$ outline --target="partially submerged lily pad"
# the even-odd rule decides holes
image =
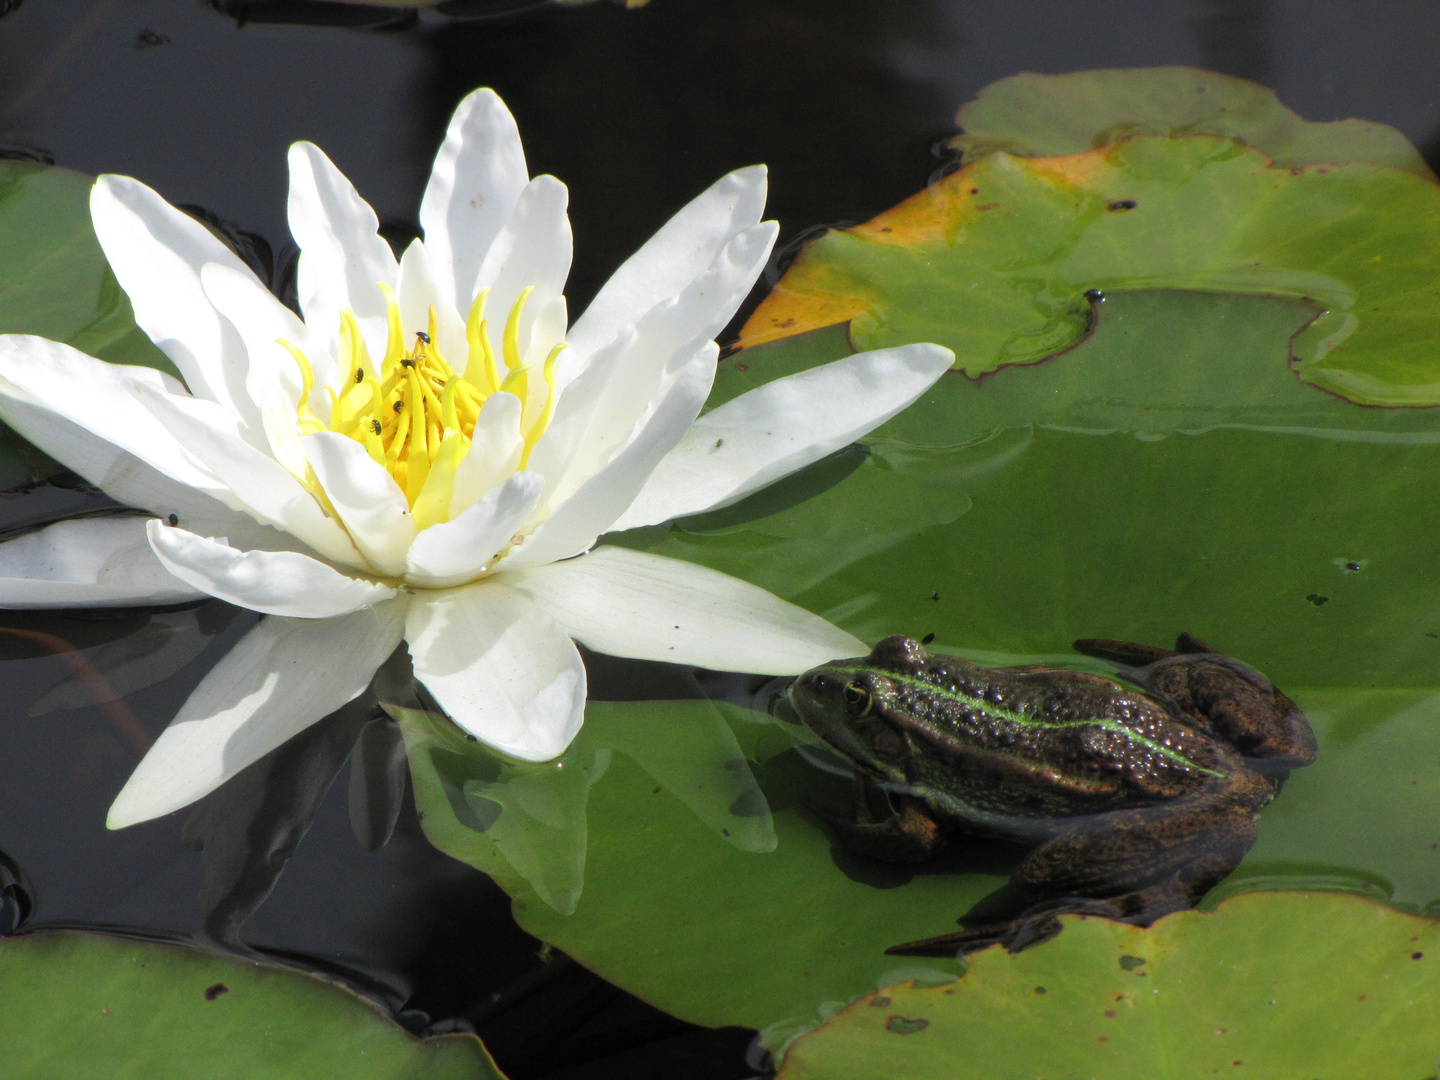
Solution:
[[[918,976],[925,985],[952,981],[962,969],[951,960],[885,956],[887,946],[954,930],[957,917],[1003,884],[1020,851],[1003,845],[960,839],[942,857],[920,867],[891,866],[862,859],[841,848],[806,805],[807,800],[844,811],[849,785],[803,760],[779,725],[751,722],[765,717],[732,709],[736,730],[773,815],[777,847],[773,853],[744,852],[718,836],[631,759],[617,753],[600,776],[586,772],[584,883],[571,913],[557,911],[504,855],[492,825],[482,830],[457,800],[484,759],[443,719],[420,713],[403,714],[417,799],[427,834],[440,849],[488,872],[512,895],[519,924],[631,992],[691,1022],[761,1027],[773,1048],[876,986]],[[1440,861],[1431,845],[1440,839],[1427,810],[1440,784],[1440,709],[1432,695],[1423,708],[1409,694],[1288,690],[1311,712],[1321,744],[1320,764],[1294,774],[1281,796],[1260,818],[1260,843],[1222,890],[1316,886],[1395,899],[1414,910],[1440,897]],[[612,718],[646,724],[657,753],[681,751],[706,707],[704,702],[593,703],[577,745],[580,759],[593,758]],[[1360,716],[1375,729],[1356,746],[1346,718]],[[1397,780],[1386,777],[1401,767],[1397,758],[1411,763]],[[695,964],[676,964],[675,956],[695,957]],[[1060,967],[1081,961],[1068,952]]]
[[[324,1075],[373,1080],[504,1080],[474,1035],[449,1035],[417,1040],[375,1005],[339,985],[303,973],[184,947],[70,932],[47,932],[0,940],[0,999],[4,999],[3,1048],[6,1075],[18,1077],[105,1077],[112,1080],[223,1076],[237,1080],[310,1080]]]
[[[844,804],[846,784],[802,761],[783,732],[768,723],[736,723],[730,746],[745,751],[738,769],[697,750],[718,718],[713,704],[703,701],[595,702],[561,772],[580,772],[587,795],[580,837],[584,878],[570,911],[558,910],[547,895],[550,877],[532,881],[505,847],[527,824],[508,801],[487,817],[477,814],[472,781],[494,767],[492,758],[441,717],[396,709],[409,746],[416,801],[427,836],[444,852],[485,870],[511,894],[519,924],[612,981],[683,1019],[706,1024],[803,1029],[821,1020],[821,1007],[917,973],[938,982],[953,978],[960,970],[953,961],[888,957],[883,949],[975,901],[1002,883],[994,874],[948,877],[948,862],[922,872],[873,866],[836,848],[799,800],[807,796]],[[645,729],[651,759],[692,757],[692,782],[683,786],[654,773],[648,761],[606,747],[624,729]],[[746,849],[732,841],[758,818],[775,841],[772,851]],[[765,797],[731,798],[726,781],[752,768]],[[714,805],[728,809],[727,818],[707,822],[684,801],[704,803],[707,789],[715,789]],[[531,826],[532,847],[556,834]],[[513,820],[508,837],[495,827],[509,815]],[[556,792],[565,786],[551,771]],[[708,777],[695,765],[709,762]]]
[[[869,349],[928,339],[955,349],[956,367],[974,379],[1007,365],[1035,363],[1077,345],[1091,329],[1096,296],[1131,290],[1176,289],[1272,296],[1308,304],[1320,313],[1284,350],[1259,361],[1282,368],[1288,361],[1299,380],[1367,405],[1440,405],[1440,185],[1407,170],[1371,164],[1280,168],[1262,153],[1226,138],[1134,136],[1084,153],[1045,159],[990,153],[862,226],[828,233],[805,248],[746,324],[741,343],[751,345],[847,321],[854,348]]]
[[[1399,130],[1386,124],[1356,119],[1310,123],[1282,104],[1274,90],[1244,79],[1196,68],[1170,67],[1095,70],[1059,75],[1023,73],[993,82],[957,112],[956,121],[963,132],[948,143],[968,160],[997,151],[1028,157],[1054,157],[1081,153],[1131,135],[1189,136],[1206,135],[1235,139],[1268,155],[1282,168],[1299,168],[1310,165],[1366,163],[1391,166],[1433,179],[1433,174],[1417,150]]]
[[[944,987],[893,986],[864,997],[790,1047],[777,1080],[841,1080],[903,1075],[911,1080],[1002,1080],[1078,1076],[1179,1078],[1215,1076],[1343,1076],[1357,1080],[1433,1076],[1438,1055],[1433,1011],[1440,996],[1440,927],[1432,920],[1407,916],[1355,897],[1312,893],[1263,893],[1234,898],[1213,913],[1179,912],[1145,930],[1094,918],[1068,917],[1060,937],[1013,957],[996,947],[970,957],[970,967],[957,983]]]

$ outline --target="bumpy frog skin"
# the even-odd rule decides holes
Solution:
[[[1138,667],[1128,673],[1144,692],[1099,675],[1043,666],[986,669],[952,656],[929,654],[915,640],[899,635],[880,642],[868,657],[831,662],[797,678],[789,698],[808,728],[852,763],[860,788],[853,818],[817,809],[851,850],[887,861],[921,861],[938,851],[951,831],[998,837],[1031,846],[1010,882],[1024,910],[1017,917],[934,938],[893,947],[890,952],[950,956],[1000,942],[1013,952],[1059,933],[1061,912],[1098,914],[1140,925],[1193,904],[1237,865],[1255,841],[1257,813],[1274,798],[1289,770],[1313,763],[1316,745],[1309,724],[1292,701],[1256,672],[1184,633],[1173,650],[1090,638],[1075,642],[1077,651]],[[885,811],[873,813],[877,788]]]

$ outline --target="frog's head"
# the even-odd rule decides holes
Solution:
[[[910,754],[909,739],[890,719],[895,713],[896,686],[888,672],[903,673],[913,670],[926,658],[923,648],[912,639],[897,635],[879,643],[869,656],[835,661],[809,670],[797,678],[789,691],[790,701],[802,720],[819,738],[862,770],[882,778],[896,778],[904,773],[903,764]]]

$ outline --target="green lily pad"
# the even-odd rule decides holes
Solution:
[[[1244,79],[1188,67],[1151,68],[1095,70],[1062,75],[1023,73],[990,84],[957,112],[956,121],[964,133],[949,141],[969,159],[997,151],[1030,158],[1080,154],[1129,135],[1211,135],[1233,139],[1262,151],[1283,168],[1301,168],[1309,165],[1367,163],[1392,166],[1432,179],[1433,174],[1417,150],[1400,131],[1388,125],[1356,119],[1309,123],[1280,103],[1275,91]]]
[[[1068,917],[1059,938],[1012,957],[996,947],[971,956],[969,970],[952,986],[934,989],[901,984],[867,995],[791,1046],[776,1080],[840,1080],[902,1075],[909,1080],[1009,1080],[1075,1076],[1180,1078],[1216,1076],[1391,1078],[1435,1076],[1437,1048],[1433,1011],[1440,994],[1440,929],[1434,921],[1401,914],[1358,898],[1312,893],[1269,893],[1235,898],[1213,913],[1179,912],[1145,930],[1094,918]]]
[[[1035,363],[1077,345],[1090,330],[1094,317],[1086,293],[1153,289],[1187,289],[1285,298],[1311,305],[1322,312],[1294,338],[1286,355],[1300,380],[1366,405],[1440,405],[1440,285],[1440,184],[1402,169],[1368,164],[1281,169],[1262,153],[1225,138],[1136,136],[1064,158],[1019,158],[1001,153],[988,154],[864,225],[828,233],[805,248],[746,324],[741,342],[752,345],[848,320],[853,346],[863,350],[929,339],[956,350],[956,367],[974,378],[1008,365]]]
[[[147,1080],[217,1076],[278,1080],[322,1077],[504,1080],[474,1035],[448,1035],[420,1040],[408,1034],[375,1005],[338,985],[301,972],[227,957],[186,947],[60,931],[0,940],[0,997],[6,1002],[1,1026],[6,1075],[30,1077],[60,1076]]]
[[[1045,661],[1108,670],[1069,651],[1075,637],[1101,636],[1164,644],[1186,629],[1266,672],[1310,713],[1321,745],[1317,764],[1296,772],[1260,820],[1260,842],[1220,892],[1276,887],[1348,889],[1425,911],[1440,898],[1440,861],[1430,813],[1440,785],[1440,682],[1440,564],[1430,556],[1440,527],[1440,428],[1428,410],[1363,408],[1299,382],[1283,362],[1285,344],[1314,309],[1278,299],[1178,291],[1119,293],[1102,305],[1094,332],[1083,344],[1042,364],[1007,367],[977,380],[951,372],[915,405],[851,449],[728,509],[608,540],[701,563],[758,583],[872,641],[891,633],[936,634],[935,648],[991,664]],[[661,756],[689,754],[714,720],[707,702],[591,702],[572,760],[586,770],[584,879],[570,915],[555,909],[464,812],[466,791],[497,778],[495,763],[439,718],[403,715],[423,827],[438,847],[490,873],[512,894],[520,924],[623,987],[692,1022],[760,1027],[772,1047],[906,970],[936,982],[959,974],[951,961],[884,957],[886,946],[953,930],[956,918],[1006,881],[1016,850],[967,840],[921,868],[892,868],[852,856],[834,843],[805,800],[844,811],[850,786],[801,757],[791,728],[761,712],[725,705],[731,728],[774,818],[775,850],[740,850],[698,817],[618,745],[606,727],[622,723]],[[844,328],[834,327],[743,351],[724,363],[710,404],[847,351]],[[728,775],[720,742],[706,752],[717,779]],[[703,978],[675,956],[704,957]]]
[[[88,199],[93,178],[69,170],[24,162],[0,161],[0,249],[6,256],[0,263],[0,333],[33,334],[64,342],[97,357],[119,363],[140,364],[177,374],[167,358],[135,324],[132,307],[112,274],[91,225]]]
[[[1285,343],[1310,314],[1304,306],[1272,299],[1184,292],[1119,293],[1101,305],[1094,333],[1079,346],[1042,364],[1005,367],[978,380],[950,373],[914,405],[868,437],[865,463],[804,507],[835,521],[827,537],[802,545],[784,542],[751,504],[615,540],[702,563],[757,582],[873,641],[890,633],[935,634],[942,645],[1017,655],[1061,653],[1075,638],[1099,636],[1163,644],[1185,629],[1264,670],[1283,687],[1440,687],[1440,579],[1432,539],[1440,533],[1440,418],[1430,410],[1361,408],[1299,382],[1283,363]],[[842,347],[832,330],[744,351],[723,364],[716,394],[732,395],[809,361],[821,346]],[[888,493],[898,482],[918,486],[912,519]],[[936,505],[963,499],[969,509],[938,525]]]

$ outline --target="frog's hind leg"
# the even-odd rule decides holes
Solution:
[[[1073,642],[1073,647],[1078,653],[1136,667],[1142,667],[1172,658],[1177,655],[1175,651],[1134,643],[1108,639],[1079,639]]]
[[[950,955],[974,951],[998,942],[1014,953],[1055,936],[1062,929],[1061,914],[1091,915],[1146,926],[1166,914],[1191,907],[1238,864],[1255,841],[1255,814],[1273,796],[1273,789],[1259,775],[1246,773],[1197,797],[1105,815],[1103,829],[1088,823],[1074,824],[1032,851],[1015,870],[1010,883],[1027,906],[1014,917],[970,925],[959,932],[893,947],[889,952],[906,955]]]
[[[1142,667],[1179,656],[1207,654],[1222,655],[1219,651],[1189,633],[1179,633],[1174,650],[1109,639],[1078,639],[1073,644],[1074,649],[1083,654],[1138,667]]]
[[[1173,879],[1191,893],[1234,868],[1255,842],[1257,812],[1273,798],[1274,788],[1260,775],[1245,772],[1193,797],[1103,815],[1103,826],[1081,820],[1031,851],[1014,872],[1011,882],[1023,896],[1037,902],[1058,897],[1106,898],[1139,893]]]

